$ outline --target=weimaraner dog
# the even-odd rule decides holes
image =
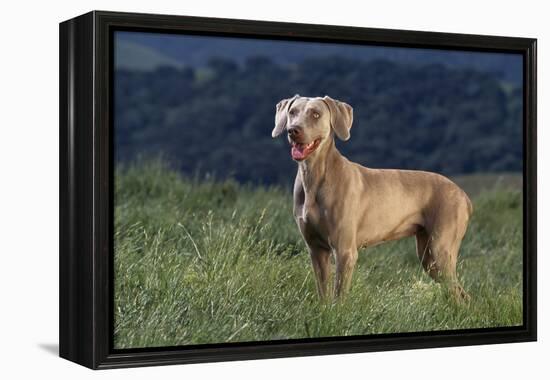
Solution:
[[[456,272],[457,259],[460,246],[473,210],[471,202],[465,192],[450,180],[438,174],[423,171],[370,169],[349,161],[335,147],[334,135],[345,141],[349,139],[353,120],[353,110],[350,105],[327,96],[311,98],[296,95],[292,98],[282,100],[276,105],[275,127],[271,133],[274,138],[286,131],[291,148],[291,156],[299,164],[294,186],[294,217],[309,250],[316,279],[317,289],[322,300],[330,296],[331,255],[333,255],[336,266],[333,296],[339,297],[345,294],[349,288],[359,249],[410,236],[416,235],[416,251],[424,269],[434,280],[446,284],[452,295],[460,300],[469,298],[458,280]]]

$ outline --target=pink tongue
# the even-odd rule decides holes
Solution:
[[[305,149],[301,149],[296,146],[292,146],[291,153],[293,159],[302,159],[305,157],[304,150]]]

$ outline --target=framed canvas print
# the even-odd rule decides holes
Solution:
[[[60,23],[60,356],[91,368],[104,368],[529,341],[536,340],[536,39],[518,38],[95,11]]]

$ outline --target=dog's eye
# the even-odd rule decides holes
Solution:
[[[288,111],[289,115],[294,116],[296,113],[297,112],[293,109],[292,109]]]
[[[316,112],[315,112],[311,115],[316,119],[318,119],[320,116],[320,114]]]

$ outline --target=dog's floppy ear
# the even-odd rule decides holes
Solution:
[[[300,96],[297,94],[293,97],[288,99],[284,99],[279,102],[276,106],[275,122],[275,126],[272,132],[272,137],[274,138],[278,136],[285,130],[287,121],[287,112],[290,107],[294,101]]]
[[[350,137],[350,131],[353,121],[353,108],[346,103],[333,99],[326,95],[323,99],[330,111],[331,121],[331,126],[338,138],[346,142]]]

